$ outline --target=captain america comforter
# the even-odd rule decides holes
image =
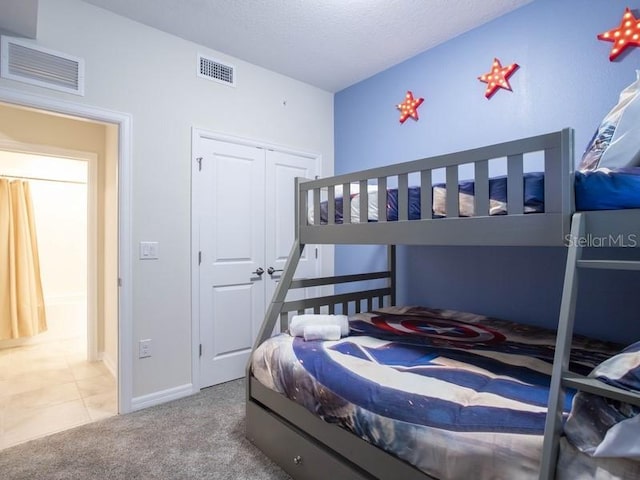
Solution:
[[[350,335],[338,341],[309,341],[283,333],[267,340],[252,355],[252,374],[265,386],[283,394],[325,420],[339,425],[374,445],[404,460],[430,475],[444,479],[536,479],[538,474],[555,340],[555,332],[472,314],[419,307],[391,307],[350,317]],[[619,350],[619,346],[584,338],[575,338],[570,369],[585,375]],[[565,415],[571,410],[572,391],[564,405]]]

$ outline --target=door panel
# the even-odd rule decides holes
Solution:
[[[266,159],[267,211],[265,240],[267,264],[277,270],[283,269],[291,249],[295,236],[295,226],[294,222],[295,208],[295,177],[313,179],[316,175],[316,159],[278,151],[266,151]],[[316,276],[318,272],[318,262],[315,255],[315,245],[307,245],[300,260],[295,277],[300,278]],[[277,271],[267,279],[267,303],[271,300],[281,273]],[[301,290],[289,293],[287,300],[303,298],[305,293]]]
[[[242,377],[251,348],[264,314],[265,295],[264,279],[252,272],[264,267],[264,153],[259,149],[207,139],[201,139],[202,170],[197,178],[200,183],[199,228],[200,236],[199,241],[202,260],[200,267],[200,331],[202,350],[200,365],[200,388]]]
[[[213,357],[218,358],[223,355],[241,351],[253,343],[253,336],[252,326],[247,322],[237,322],[236,318],[251,318],[252,293],[256,290],[253,286],[245,284],[217,287],[213,287],[212,304],[213,319],[216,319],[213,335]]]
[[[246,363],[270,302],[294,241],[295,177],[315,178],[317,159],[200,137],[196,150],[201,158],[201,170],[194,177],[194,191],[198,192],[194,218],[197,223],[197,242],[201,255],[198,278],[199,286],[198,313],[202,351],[200,362],[200,388],[220,383],[244,376]],[[307,246],[296,272],[296,278],[316,276],[319,271],[315,246]],[[306,292],[300,291],[296,296],[289,295],[287,299],[302,298]],[[268,273],[269,266],[275,270],[272,274]],[[265,272],[258,275],[258,269]]]

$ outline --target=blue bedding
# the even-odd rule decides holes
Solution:
[[[524,174],[523,185],[523,204],[525,213],[539,213],[544,211],[544,175],[538,171]],[[507,176],[500,176],[489,179],[489,211],[480,215],[502,215],[507,213]],[[474,181],[470,180],[459,181],[459,216],[464,217],[474,216]],[[439,218],[446,217],[446,185],[442,183],[432,185],[432,201],[433,207],[432,218]],[[409,187],[408,196],[409,220],[421,219],[421,187]],[[388,221],[398,221],[398,190],[390,188],[387,192],[386,210]],[[369,210],[368,215],[368,222],[374,222],[378,220],[378,200],[376,187],[370,187],[368,201]],[[359,221],[359,192],[351,193],[351,219],[354,223]],[[343,223],[343,197],[336,194],[335,203],[335,223]],[[327,223],[327,202],[323,201],[321,205],[321,223]]]
[[[604,169],[585,172],[575,172],[575,196],[576,210],[580,211],[640,208],[640,167],[630,167],[613,171]],[[544,213],[544,174],[539,171],[524,174],[523,183],[523,199],[524,213]],[[489,179],[490,210],[483,215],[503,215],[507,213],[507,184],[506,175]],[[474,180],[459,181],[459,217],[476,216],[473,203],[474,189]],[[445,205],[446,184],[440,183],[433,185],[433,205],[432,218],[447,217]],[[409,220],[421,219],[420,202],[421,195],[420,187],[409,187],[408,197],[409,213]],[[388,221],[398,221],[398,189],[388,189],[386,209]],[[368,201],[369,205],[368,222],[378,221],[377,189],[370,189]],[[351,212],[352,222],[359,222],[359,192],[351,194]],[[335,196],[335,223],[343,223],[343,200],[341,196]],[[327,201],[321,202],[321,224],[327,223]],[[309,215],[311,224],[313,216]]]
[[[552,331],[466,313],[415,307],[395,307],[350,317],[350,335],[338,341],[309,341],[283,334],[268,339],[253,353],[252,374],[264,385],[289,397],[326,421],[337,424],[369,442],[399,457],[436,478],[465,479],[506,478],[537,479],[555,338]],[[581,338],[574,339],[571,361],[571,370],[584,374],[619,350],[619,346]],[[572,391],[564,407],[565,417],[571,409]]]
[[[609,210],[635,208],[640,208],[640,167],[629,167],[612,171],[607,169],[581,172],[576,172],[575,179],[575,193],[576,209],[580,211],[599,210]]]

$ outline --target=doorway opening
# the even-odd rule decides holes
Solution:
[[[47,328],[37,335],[18,338],[0,339],[0,378],[5,422],[0,433],[0,449],[118,413],[119,356],[118,299],[118,126],[0,103],[0,178],[29,184],[35,219]]]

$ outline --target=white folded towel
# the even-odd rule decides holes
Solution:
[[[304,337],[304,327],[308,325],[336,325],[340,327],[340,335],[343,337],[348,335],[349,331],[348,315],[314,314],[303,314],[301,315],[297,315],[292,318],[289,325],[289,331],[292,336]]]
[[[303,330],[303,336],[305,341],[320,340],[338,340],[341,338],[340,325],[306,325]]]

